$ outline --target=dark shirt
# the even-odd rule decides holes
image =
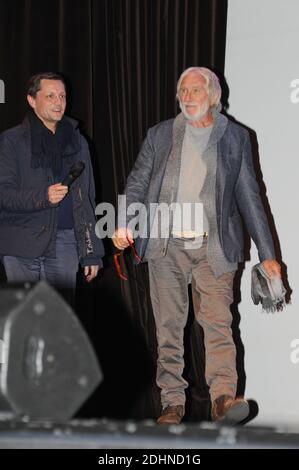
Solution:
[[[55,176],[55,183],[62,182],[65,177],[68,174],[69,170],[68,166],[66,164],[65,158],[62,157],[60,149],[59,135],[57,131],[54,135],[49,129],[47,129],[44,125],[44,129],[43,129],[46,142],[46,152],[52,156],[52,159],[61,159],[60,164],[56,164],[56,168],[61,168],[61,173]],[[59,230],[74,229],[73,208],[72,197],[70,191],[59,204],[58,218],[58,222],[57,229]],[[60,123],[58,123],[57,130],[58,127]]]
[[[72,197],[69,191],[62,201],[61,201],[59,205],[58,218],[58,227],[57,225],[58,230],[73,229],[74,227],[73,210],[73,206]],[[65,176],[67,176],[69,169],[66,165],[65,160],[66,159],[62,159],[62,172],[60,177],[56,180],[61,183]]]

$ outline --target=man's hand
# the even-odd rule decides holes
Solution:
[[[63,186],[61,183],[57,183],[48,187],[48,199],[50,203],[55,204],[59,203],[65,196],[68,192],[68,188],[67,186]]]
[[[91,282],[97,275],[98,274],[99,266],[91,265],[93,266],[85,266],[84,268],[84,272],[85,278],[87,282]]]
[[[125,227],[123,228],[119,228],[113,233],[112,238],[113,243],[118,249],[123,250],[129,246],[130,245],[129,240],[132,244],[133,242],[133,236],[131,230]]]
[[[281,276],[281,267],[277,261],[273,259],[267,259],[262,262],[262,264],[267,274],[270,278],[274,275],[276,274],[280,276]]]

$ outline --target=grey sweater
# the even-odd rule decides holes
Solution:
[[[177,202],[179,206],[174,210],[172,233],[177,234],[183,231],[189,231],[191,236],[192,233],[201,233],[208,230],[206,226],[204,229],[202,215],[197,222],[195,219],[195,208],[196,204],[201,204],[200,197],[200,193],[202,189],[206,175],[206,163],[202,160],[203,153],[207,145],[213,126],[201,128],[197,128],[187,124],[182,148],[181,163],[178,192],[177,193]],[[184,210],[184,215],[182,218],[183,205],[188,202],[188,211]]]
[[[206,167],[206,174],[203,185],[199,182],[198,193],[200,191],[200,198],[204,206],[204,227],[208,229],[208,262],[216,277],[224,273],[234,271],[237,267],[237,263],[229,263],[225,257],[221,248],[217,226],[215,200],[215,190],[217,159],[217,144],[210,146],[208,142],[206,149],[202,152],[202,160]],[[160,193],[159,204],[163,203],[170,204],[178,200],[180,180],[182,154],[184,137],[187,123],[181,113],[174,121],[172,150],[168,159]],[[145,255],[145,259],[154,259],[163,256],[167,252],[168,237],[150,238],[147,247]],[[171,234],[173,221],[170,216],[169,225],[169,232]],[[215,126],[217,127],[217,119],[221,119],[221,115],[216,115]],[[202,185],[202,190],[199,189]]]

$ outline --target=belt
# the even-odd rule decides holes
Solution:
[[[194,239],[201,238],[207,238],[208,236],[208,232],[201,232],[183,231],[173,231],[172,234],[173,237],[180,238]]]

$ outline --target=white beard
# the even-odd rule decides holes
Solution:
[[[179,101],[179,105],[182,112],[186,118],[188,120],[195,121],[199,120],[206,115],[210,108],[208,100],[206,100],[204,104],[198,109],[197,113],[190,115],[186,110],[186,105]],[[195,104],[194,105],[198,106],[198,104],[194,103],[189,103],[189,105]]]

